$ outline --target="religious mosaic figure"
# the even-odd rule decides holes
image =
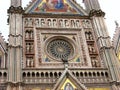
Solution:
[[[48,8],[53,9],[62,9],[64,6],[63,0],[46,0]]]
[[[45,0],[45,2],[44,2],[35,9],[35,13],[36,11],[45,12],[57,12],[55,11],[60,12],[69,12],[76,13],[76,10],[66,3],[65,4],[64,0]]]
[[[67,83],[64,89],[65,90],[74,90],[74,89],[70,83]]]

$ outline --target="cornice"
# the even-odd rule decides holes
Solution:
[[[70,18],[79,19],[77,18],[84,19],[90,19],[90,17],[88,16],[82,16],[78,14],[60,14],[46,13],[26,13],[28,14],[24,13],[23,16],[24,17],[41,17],[45,18],[49,17],[50,18]]]

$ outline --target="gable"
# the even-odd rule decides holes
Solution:
[[[46,13],[61,14],[80,14],[81,16],[86,15],[87,15],[87,14],[84,9],[75,2],[76,1],[70,0],[33,0],[33,2],[29,5],[25,11],[25,13],[36,14],[42,13]]]
[[[85,90],[89,90],[79,81],[78,80],[78,79],[72,75],[72,73],[67,69],[62,73],[61,77],[60,77],[52,90],[68,90],[68,89],[65,88],[69,88],[69,90]]]
[[[70,88],[70,90],[76,90],[78,88],[73,84],[75,83],[71,83],[73,82],[69,79],[67,77],[61,88],[59,89],[62,90],[67,90],[65,89]]]

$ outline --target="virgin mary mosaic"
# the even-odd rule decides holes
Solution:
[[[46,12],[72,12],[76,13],[76,10],[69,5],[68,4],[67,2],[66,4],[66,0],[43,0],[42,4],[39,5],[35,10],[35,11]]]
[[[74,90],[74,89],[70,83],[67,83],[65,86],[64,90]]]
[[[46,0],[47,6],[51,9],[62,9],[64,7],[64,3],[63,0]]]

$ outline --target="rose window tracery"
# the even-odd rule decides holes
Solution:
[[[57,40],[53,40],[48,44],[47,49],[48,54],[56,59],[67,59],[72,56],[73,56],[73,54],[74,50],[72,45],[70,45],[72,44],[67,41],[62,39],[55,39]]]

